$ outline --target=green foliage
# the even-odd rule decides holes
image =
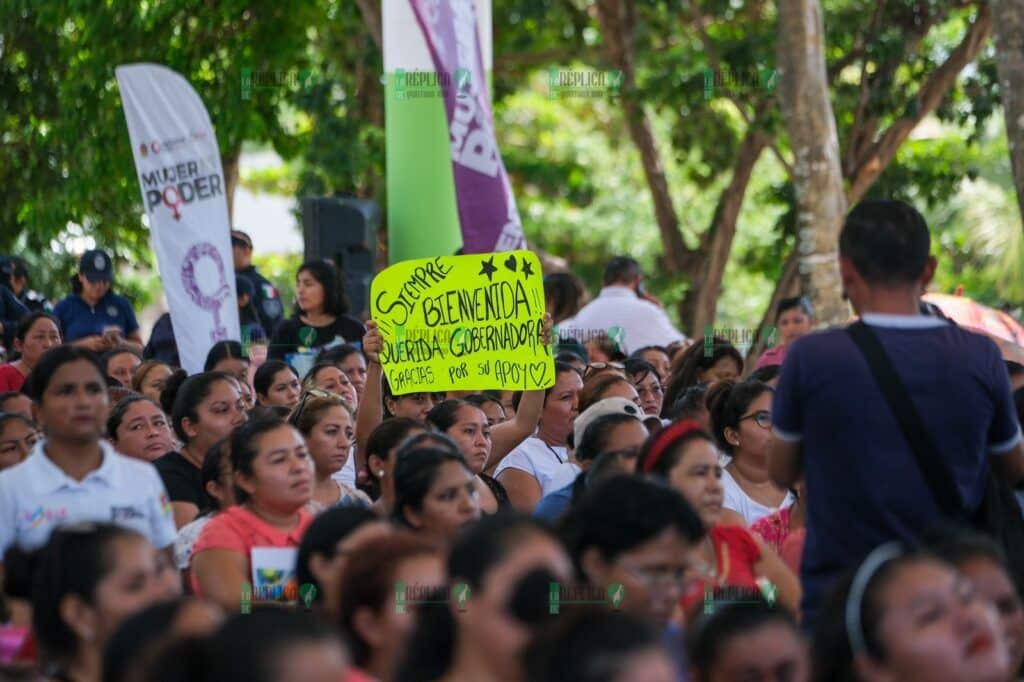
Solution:
[[[143,209],[114,69],[124,63],[159,62],[179,72],[193,85],[210,112],[223,156],[236,154],[245,140],[270,142],[286,157],[298,151],[294,133],[283,126],[282,105],[298,86],[287,79],[283,86],[252,91],[250,99],[242,99],[241,68],[281,75],[306,68],[307,27],[323,20],[318,3],[308,0],[285,3],[232,0],[204,3],[169,0],[133,2],[36,2],[32,0],[14,0],[0,4],[0,127],[4,138],[0,150],[0,250],[9,248],[18,237],[29,252],[42,254],[70,223],[80,225],[101,246],[113,249],[137,265],[152,264],[146,231],[140,220]],[[57,250],[66,242],[58,239]]]
[[[301,254],[260,254],[256,253],[253,257],[253,264],[262,275],[272,282],[278,290],[280,298],[285,308],[286,315],[290,315],[292,305],[295,299],[295,283],[297,272],[303,261]]]
[[[288,161],[283,168],[244,173],[240,184],[253,190],[302,196],[341,193],[373,198],[385,207],[382,53],[356,3],[331,0],[185,2],[181,0],[143,0],[137,3],[11,0],[0,7],[0,249],[26,254],[35,269],[35,287],[56,298],[64,293],[78,253],[92,243],[111,250],[125,274],[119,287],[145,302],[160,294],[146,274],[154,266],[113,67],[143,60],[165,64],[191,81],[210,112],[224,156],[236,155],[244,143],[271,146]],[[649,190],[619,102],[604,98],[552,99],[546,69],[609,69],[592,0],[493,0],[495,70],[492,75],[496,130],[530,244],[567,259],[595,292],[608,257],[625,252],[639,259],[649,274],[648,287],[672,311],[691,283],[667,276]],[[769,2],[635,0],[636,93],[650,117],[685,241],[693,248],[711,222],[719,195],[731,177],[740,143],[753,124],[775,138],[778,154],[790,156],[775,90],[750,84],[752,75],[775,66],[777,7]],[[987,47],[925,123],[931,132],[915,134],[871,188],[870,195],[905,198],[927,213],[940,263],[935,285],[946,292],[963,283],[968,294],[995,305],[1020,305],[1024,292],[1023,237],[1010,179],[992,48]],[[827,59],[844,169],[848,175],[857,152],[915,106],[914,94],[962,39],[975,8],[941,0],[824,0]],[[748,327],[756,323],[795,239],[793,184],[773,152],[765,151],[756,165],[744,200],[716,320],[721,326]],[[290,302],[299,258],[257,257],[258,265]],[[241,87],[242,68],[272,76],[246,94]],[[747,81],[705,86],[708,73]]]

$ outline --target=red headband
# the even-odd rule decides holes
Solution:
[[[672,424],[658,433],[642,465],[644,473],[650,473],[663,455],[667,451],[680,440],[695,432],[704,432],[703,428],[696,420],[683,420]]]

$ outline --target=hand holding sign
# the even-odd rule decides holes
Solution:
[[[374,323],[364,339],[364,350],[378,354],[394,395],[425,391],[473,390],[536,390],[551,387],[555,380],[553,361],[548,345],[551,323],[546,314],[540,264],[536,255],[526,250],[501,253],[445,257],[401,262],[376,275],[371,288],[371,310]]]
[[[380,331],[376,323],[372,320],[369,320],[365,323],[366,331],[363,338],[362,347],[363,352],[366,357],[368,362],[380,364],[379,354],[382,344],[382,340]]]

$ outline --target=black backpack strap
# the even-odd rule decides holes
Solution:
[[[946,516],[963,521],[968,517],[950,470],[945,465],[930,433],[915,406],[908,391],[896,371],[878,338],[868,325],[859,320],[847,327],[847,331],[863,355],[892,412],[939,507]]]

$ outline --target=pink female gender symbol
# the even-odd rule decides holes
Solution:
[[[175,186],[172,185],[167,187],[163,191],[163,201],[173,212],[173,216],[175,220],[180,220],[180,213],[179,208],[183,203],[180,193]],[[172,201],[168,199],[168,192],[172,192],[176,199],[176,201]]]

